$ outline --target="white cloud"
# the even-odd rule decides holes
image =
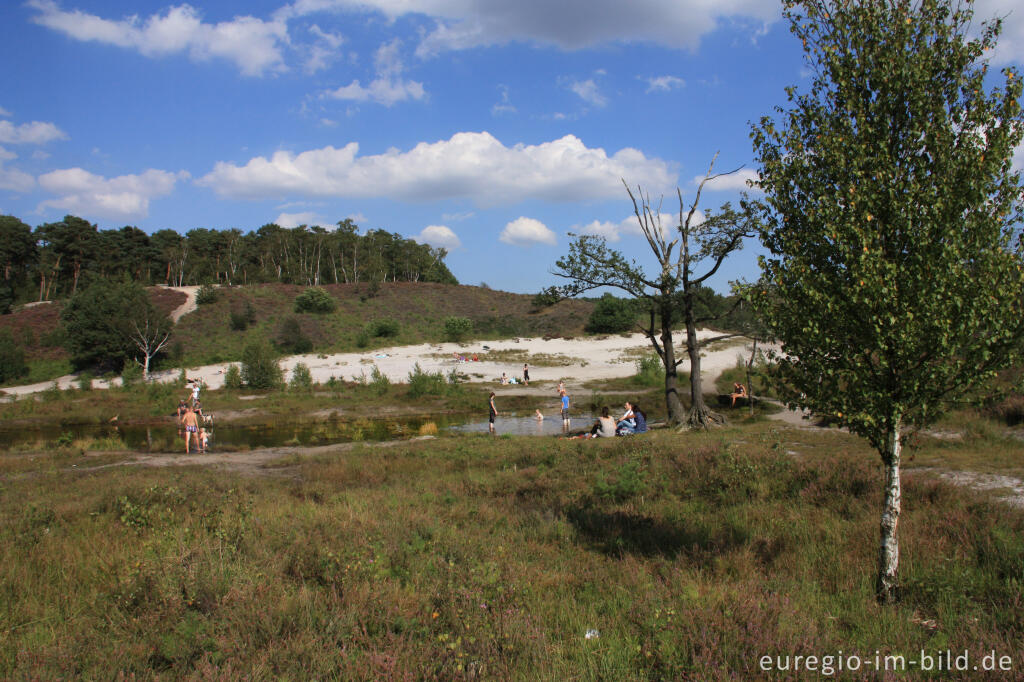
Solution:
[[[635,217],[631,216],[617,223],[595,220],[583,226],[574,227],[572,231],[578,234],[599,236],[610,242],[617,242],[621,240],[622,235],[630,233],[639,234],[639,229],[637,225]]]
[[[108,179],[79,168],[56,170],[38,177],[39,184],[44,190],[60,196],[40,203],[39,209],[56,208],[85,217],[100,217],[112,219],[133,219],[148,216],[149,200],[170,195],[177,181],[187,179],[190,175],[184,171],[174,173],[150,168],[140,175],[124,175]]]
[[[1014,171],[1024,171],[1024,142],[1015,149],[1013,157],[1013,165],[1012,167]]]
[[[324,69],[341,56],[340,47],[345,41],[344,36],[323,31],[318,25],[314,24],[308,30],[317,39],[314,43],[306,48],[307,55],[303,67],[306,74],[312,74]]]
[[[489,133],[458,133],[449,140],[420,144],[406,152],[393,149],[378,155],[358,157],[358,143],[350,143],[339,149],[330,146],[297,154],[281,151],[269,157],[255,157],[242,167],[223,161],[199,181],[223,196],[253,198],[304,196],[367,198],[372,197],[422,201],[450,198],[468,198],[483,206],[514,203],[527,199],[568,202],[592,199],[622,198],[622,178],[658,192],[673,186],[677,175],[668,163],[627,147],[610,156],[601,148],[587,148],[581,140],[571,135],[543,144],[506,147]]]
[[[519,246],[530,246],[538,243],[552,245],[557,245],[557,238],[554,232],[538,220],[525,217],[520,217],[506,225],[499,237],[500,241],[507,244]]]
[[[14,192],[23,193],[27,192],[33,189],[35,185],[35,180],[32,176],[17,169],[4,167],[5,162],[13,160],[17,158],[17,154],[0,147],[0,189]]]
[[[396,81],[385,78],[377,78],[364,88],[358,79],[346,86],[340,87],[334,90],[324,92],[323,96],[330,99],[360,101],[370,101],[387,106],[409,99],[418,100],[423,99],[426,93],[421,83],[413,81]]]
[[[499,85],[498,88],[501,94],[501,101],[492,106],[491,111],[492,115],[511,114],[517,111],[516,107],[511,104],[508,86],[503,85]]]
[[[328,224],[327,220],[315,212],[302,212],[298,213],[282,213],[273,221],[278,225],[287,229],[291,229],[301,225],[312,226],[316,226],[333,227],[333,224]]]
[[[255,76],[284,69],[282,46],[289,42],[286,23],[282,20],[265,21],[249,16],[240,16],[228,21],[212,24],[203,22],[197,10],[187,4],[168,8],[164,15],[156,14],[144,19],[134,15],[116,21],[79,11],[63,11],[54,0],[29,0],[28,6],[39,12],[32,20],[36,23],[81,41],[97,42],[134,50],[148,57],[157,57],[186,52],[194,60],[203,61],[213,58],[221,58],[235,63],[244,75]]]
[[[662,76],[643,78],[648,84],[647,93],[658,92],[668,92],[672,90],[681,88],[685,86],[685,81],[675,76],[667,75]]]
[[[709,181],[705,186],[705,190],[710,191],[759,191],[755,188],[748,187],[748,182],[756,182],[759,178],[758,173],[751,169],[740,169],[738,172],[720,176]],[[693,182],[694,186],[699,186],[704,177],[704,175],[694,177]]]
[[[2,107],[0,107],[0,117],[8,117],[12,116],[11,112]]]
[[[17,144],[43,144],[55,140],[67,139],[68,135],[52,123],[35,121],[17,126],[8,121],[0,121],[0,143]]]
[[[461,241],[455,233],[449,227],[441,225],[431,225],[424,228],[419,235],[415,237],[416,241],[436,247],[441,247],[450,251],[457,248],[461,247]]]
[[[409,99],[420,100],[427,96],[421,82],[403,80],[400,76],[404,68],[400,55],[401,40],[395,39],[379,47],[375,56],[376,73],[378,77],[365,87],[357,79],[348,85],[322,93],[322,97],[341,100],[370,101],[390,107],[397,102]]]
[[[597,85],[593,79],[589,79],[585,81],[578,81],[571,83],[570,90],[586,102],[595,106],[600,107],[606,106],[608,101],[606,97],[602,95]]]

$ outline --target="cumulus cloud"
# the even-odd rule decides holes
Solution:
[[[748,186],[748,182],[756,182],[760,179],[757,172],[751,169],[740,169],[738,172],[720,176],[709,181],[705,186],[705,190],[710,191],[741,191],[745,190],[756,191],[756,188],[752,188]],[[699,186],[704,177],[704,175],[694,177],[693,182],[694,186]]]
[[[242,16],[217,24],[204,23],[197,10],[187,4],[171,7],[163,14],[155,14],[145,19],[133,15],[120,20],[107,19],[78,10],[64,11],[54,0],[29,0],[28,6],[39,13],[31,19],[36,23],[81,41],[101,43],[138,51],[147,57],[158,57],[185,52],[194,60],[203,61],[213,58],[221,58],[233,62],[246,76],[260,76],[266,72],[284,69],[282,46],[288,43],[287,24],[282,20],[265,21],[249,16]]]
[[[35,121],[19,125],[15,125],[9,121],[0,121],[0,143],[15,144],[43,144],[55,140],[67,139],[68,135],[52,123]]]
[[[421,243],[436,247],[446,248],[448,251],[461,247],[461,242],[456,233],[446,226],[440,225],[429,225],[422,230],[420,234],[415,237],[415,240]]]
[[[199,183],[226,197],[253,198],[303,196],[364,198],[375,197],[422,201],[452,198],[467,198],[484,207],[535,199],[564,202],[621,197],[623,179],[655,190],[673,187],[676,174],[666,161],[646,157],[637,149],[625,148],[609,156],[603,149],[586,147],[581,140],[571,135],[543,144],[506,147],[489,133],[458,133],[448,140],[420,144],[408,151],[393,149],[378,155],[358,157],[358,143],[350,143],[339,149],[332,146],[296,154],[280,150],[269,158],[257,156],[242,166],[220,161]]]
[[[598,107],[603,107],[607,105],[608,100],[600,91],[599,87],[592,78],[585,81],[577,81],[570,84],[570,90],[586,102]]]
[[[585,225],[574,227],[572,231],[577,234],[598,236],[603,238],[609,242],[617,242],[621,240],[623,234],[639,234],[639,229],[637,225],[635,217],[631,216],[616,223],[609,221],[601,221],[595,220]]]
[[[73,168],[54,171],[40,176],[37,181],[43,189],[59,197],[41,202],[39,210],[54,208],[80,215],[120,220],[143,218],[147,216],[150,200],[168,195],[172,192],[177,181],[187,179],[190,175],[184,171],[173,173],[160,170],[150,169],[139,175],[124,175],[108,179],[79,168]]]
[[[668,92],[685,86],[685,81],[675,76],[667,75],[662,76],[643,78],[648,84],[647,93],[660,92]]]
[[[322,97],[339,100],[370,101],[387,106],[409,99],[420,100],[427,96],[421,82],[402,80],[401,75],[405,68],[400,55],[401,42],[398,38],[379,47],[374,58],[377,78],[364,88],[358,79],[348,85],[322,93]]]
[[[9,168],[5,167],[5,162],[13,160],[17,158],[17,154],[0,146],[0,189],[14,192],[23,193],[30,191],[35,187],[35,180],[33,176],[14,168]]]
[[[507,224],[499,236],[499,240],[504,243],[517,246],[529,246],[537,244],[557,245],[557,238],[554,232],[538,220],[525,217],[520,217]]]
[[[290,213],[286,213],[282,212],[274,221],[279,226],[287,229],[291,229],[301,225],[312,226],[327,226],[327,220],[315,212],[307,211],[308,212]]]

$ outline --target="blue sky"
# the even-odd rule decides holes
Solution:
[[[266,223],[326,225],[351,217],[364,229],[384,229],[450,249],[448,264],[460,282],[529,293],[558,282],[548,271],[568,247],[570,232],[603,233],[615,247],[648,263],[621,180],[664,198],[664,213],[677,212],[676,187],[689,199],[716,151],[718,170],[747,167],[703,195],[706,208],[737,198],[752,165],[748,125],[784,102],[785,85],[807,85],[801,55],[775,3],[762,0],[418,0],[313,0],[178,4],[135,0],[126,16],[124,3],[94,0],[6,2],[0,11],[0,209],[34,226],[75,213],[107,229],[132,224],[145,230],[206,228],[254,230]],[[1009,15],[995,63],[1024,65],[1024,13],[1013,0],[984,0],[976,5],[978,17]],[[726,292],[730,280],[756,277],[756,245],[750,243],[711,283]]]

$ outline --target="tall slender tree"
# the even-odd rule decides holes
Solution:
[[[782,121],[766,117],[753,127],[752,137],[764,193],[761,237],[771,255],[762,259],[763,284],[751,288],[752,300],[782,345],[778,367],[791,405],[831,416],[869,441],[881,457],[885,476],[876,590],[881,603],[898,600],[898,522],[901,512],[900,466],[904,430],[932,422],[955,399],[1018,357],[1024,332],[1024,254],[1019,235],[1024,195],[1011,159],[1024,134],[1019,74],[1008,67],[988,88],[986,55],[995,47],[1001,21],[982,24],[977,38],[970,38],[972,5],[948,0],[786,0],[785,13],[814,74],[809,93],[788,88],[789,109],[778,109]]]

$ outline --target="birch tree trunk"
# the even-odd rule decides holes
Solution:
[[[902,447],[900,430],[901,420],[897,418],[887,439],[886,450],[882,454],[885,471],[885,494],[880,526],[879,560],[876,587],[876,597],[879,602],[885,604],[896,603],[899,599],[898,570],[899,558],[898,531],[898,523],[901,507],[900,460]]]

